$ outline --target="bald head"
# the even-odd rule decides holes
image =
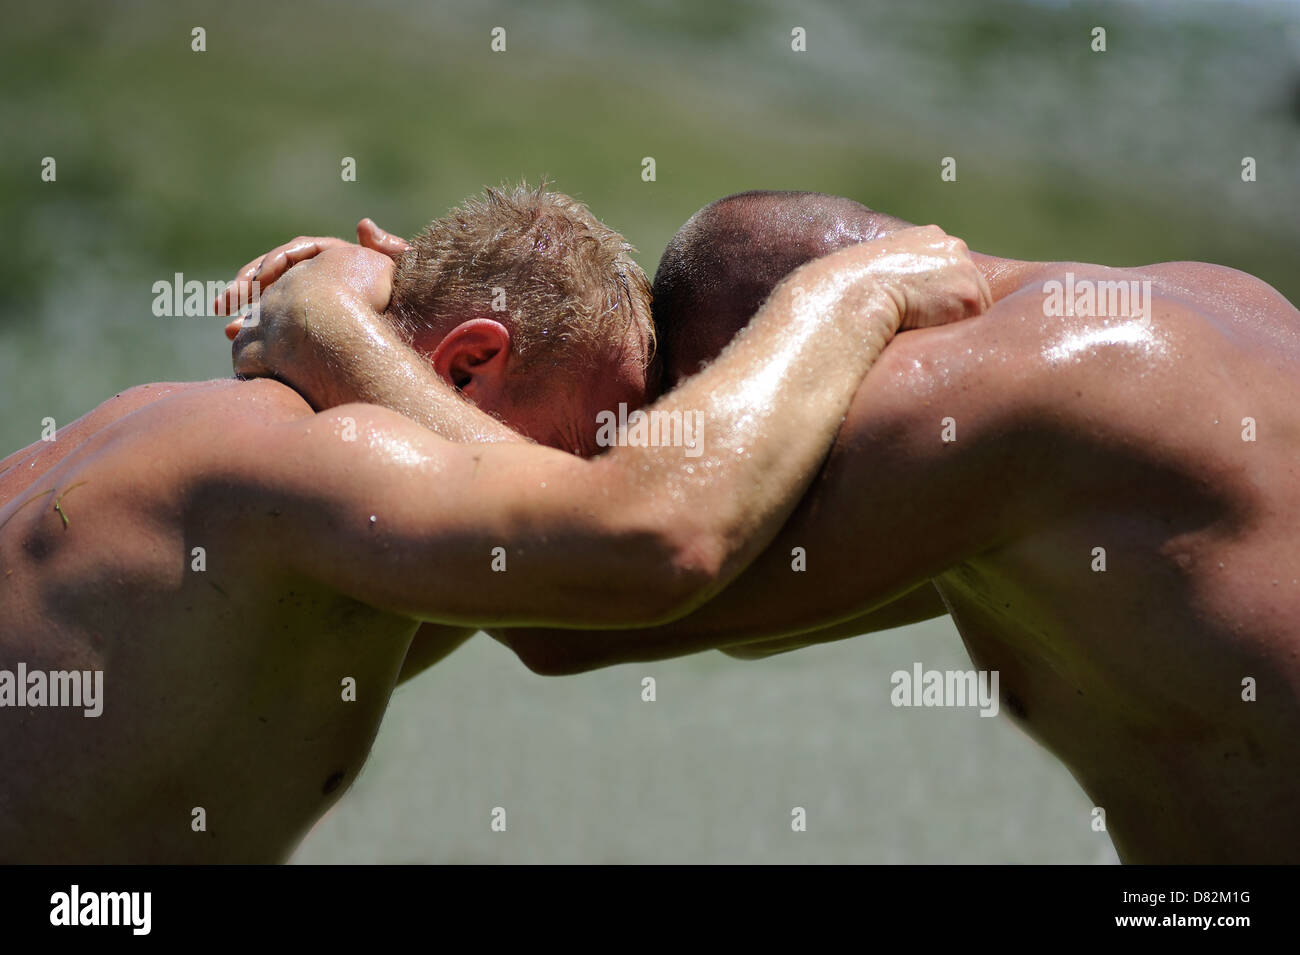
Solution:
[[[692,374],[719,353],[763,303],[772,290],[786,275],[805,263],[849,245],[875,239],[910,224],[841,197],[805,192],[746,192],[719,199],[697,212],[671,240],[661,259],[653,284],[653,310],[665,388]]]

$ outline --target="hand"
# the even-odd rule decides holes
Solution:
[[[358,364],[373,370],[394,353],[405,350],[402,341],[383,314],[389,301],[395,263],[386,255],[351,243],[335,242],[277,277],[271,289],[261,295],[258,306],[259,320],[238,327],[233,346],[234,372],[242,377],[273,377],[291,386],[318,410],[358,399],[367,373]]]
[[[330,248],[355,246],[345,240],[332,237],[316,237],[300,236],[251,261],[238,271],[230,286],[212,303],[217,315],[230,315],[253,302],[252,283],[256,281],[259,296],[288,270]],[[361,220],[356,227],[359,246],[387,255],[394,260],[410,246],[405,240],[385,231],[367,217]],[[225,328],[227,338],[233,341],[241,328],[243,318],[235,318]]]
[[[873,241],[850,247],[818,261],[828,263],[843,255],[846,267],[858,266],[875,279],[894,301],[901,317],[900,330],[918,329],[950,323],[981,314],[993,305],[993,299],[988,284],[974,263],[964,242],[943,232],[939,227],[933,225],[905,229]]]

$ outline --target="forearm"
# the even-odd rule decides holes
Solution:
[[[703,436],[687,457],[681,448],[618,447],[602,460],[613,473],[611,482],[636,487],[640,506],[656,513],[661,522],[690,534],[698,553],[712,568],[713,583],[699,603],[718,591],[766,546],[798,502],[835,436],[858,383],[900,326],[900,309],[858,262],[833,256],[800,270],[780,286],[743,332],[712,365],[648,409],[651,416],[695,416]]]
[[[642,565],[670,554],[670,567],[644,566],[635,576],[650,588],[658,582],[678,595],[683,577],[690,579],[689,604],[672,606],[676,617],[707,600],[761,551],[789,515],[830,446],[860,380],[898,328],[901,310],[859,255],[844,255],[807,266],[782,285],[731,347],[702,374],[647,410],[650,420],[698,421],[690,446],[625,441],[585,467],[583,478],[565,481],[566,495],[555,501],[557,526],[549,530],[534,506],[519,513],[525,525],[502,535],[522,547],[532,537],[556,543],[584,524],[609,537],[564,552],[573,564],[560,561],[552,543],[552,570],[563,582],[578,574],[594,580],[627,563],[621,535],[644,542],[654,534],[661,546],[635,548],[647,555]],[[410,361],[386,322],[380,327],[361,311],[365,305],[340,290],[328,307],[352,309],[350,327],[375,330],[345,350],[350,368],[339,368],[330,379],[345,383],[358,400],[385,405],[449,438],[476,438],[482,433],[468,404],[446,402],[447,387],[424,361]],[[575,507],[594,520],[575,523]]]
[[[306,429],[318,463],[304,452],[283,455],[296,468],[283,512],[299,507],[303,527],[323,527],[350,546],[325,549],[286,543],[305,571],[368,604],[423,619],[470,626],[650,626],[675,620],[707,601],[759,553],[786,520],[829,449],[859,381],[907,316],[910,324],[964,317],[982,304],[977,274],[958,242],[930,228],[881,246],[858,245],[804,267],[779,287],[737,340],[708,368],[648,411],[681,422],[689,415],[701,422],[690,443],[621,435],[612,451],[591,461],[516,441],[482,448],[439,440],[425,428],[373,405],[337,406],[324,426]],[[401,403],[374,390],[382,374],[332,374],[366,399]],[[341,416],[352,416],[369,441],[359,457],[352,445],[331,440]],[[321,486],[320,474],[342,473],[332,486]],[[341,456],[347,463],[339,473],[329,462]],[[383,356],[371,341],[358,345]]]
[[[892,304],[855,286],[852,293],[799,310],[780,294],[754,321],[753,333],[699,377],[713,387],[681,389],[658,408],[700,412],[710,429],[689,457],[683,447],[625,445],[591,461],[533,445],[506,442],[484,447],[443,442],[408,420],[401,428],[382,420],[397,415],[366,405],[340,405],[306,435],[320,462],[291,442],[277,441],[293,479],[282,512],[299,514],[293,525],[344,533],[348,545],[326,549],[285,542],[306,573],[374,606],[429,620],[468,626],[510,625],[647,626],[678,618],[708,598],[784,521],[833,438],[859,377],[899,322]],[[347,417],[355,418],[358,435],[385,435],[369,454],[328,438]],[[347,460],[337,487],[320,488],[319,474],[340,472],[336,456]],[[383,450],[401,445],[402,455],[391,460]]]
[[[235,343],[235,371],[247,377],[271,375],[298,391],[317,411],[352,403],[374,404],[394,410],[448,440],[486,442],[526,440],[508,427],[477,409],[436,373],[430,363],[406,343],[384,313],[391,293],[391,260],[367,249],[332,248],[286,271],[262,297],[260,322],[239,333]]]
[[[335,359],[329,363],[332,380],[332,405],[358,401],[392,409],[447,439],[459,442],[525,441],[523,437],[499,421],[480,411],[435,372],[432,366],[400,337],[385,315],[375,310],[364,294],[342,282],[313,310],[329,310],[329,314],[308,314],[308,320],[335,323],[332,327],[350,329],[350,336],[334,350]]]
[[[813,628],[805,631],[773,637],[761,637],[740,642],[720,644],[718,648],[728,655],[738,659],[755,660],[819,644],[847,639],[913,624],[947,615],[947,608],[932,582],[926,581],[916,588],[875,610],[832,625]]]
[[[531,669],[548,674],[574,673],[621,663],[672,657],[713,649],[735,649],[736,656],[760,656],[797,646],[898,626],[946,612],[933,586],[911,577],[905,547],[897,532],[898,505],[873,484],[873,474],[898,487],[905,487],[873,465],[878,459],[851,428],[848,438],[842,435],[817,480],[766,550],[720,593],[688,615],[656,627],[599,631],[526,629],[493,632],[494,637],[512,648]],[[870,376],[859,393],[859,403],[870,397]]]
[[[497,629],[489,635],[514,651],[529,668],[544,675],[567,675],[627,663],[673,658],[715,649],[739,659],[754,660],[810,646],[900,627],[944,615],[947,610],[933,584],[928,581],[874,611],[831,624],[815,623],[816,614],[807,615],[807,629],[792,629],[789,625],[770,628],[750,616],[733,620],[726,615],[736,606],[728,601],[728,609],[716,612],[720,597],[695,613],[660,627],[596,631],[540,628]]]

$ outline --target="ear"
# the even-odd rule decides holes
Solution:
[[[431,356],[433,367],[440,376],[464,393],[470,400],[480,404],[490,403],[505,391],[511,341],[509,329],[497,321],[479,318],[463,322],[454,327],[436,346]]]

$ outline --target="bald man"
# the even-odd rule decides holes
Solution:
[[[1121,269],[1085,263],[1022,261],[974,254],[997,302],[987,314],[968,322],[910,333],[893,340],[859,389],[830,456],[797,511],[765,553],[705,608],[667,627],[602,632],[512,631],[499,634],[535,671],[557,674],[714,648],[751,659],[950,613],[977,667],[999,673],[1003,710],[1063,761],[1100,808],[1121,858],[1130,862],[1300,862],[1300,458],[1300,313],[1275,290],[1252,276],[1216,265],[1182,262]],[[803,193],[746,193],[712,203],[689,221],[665,251],[653,288],[660,354],[667,385],[693,380],[790,269],[841,247],[895,233],[907,224],[842,198]],[[806,572],[792,571],[793,549],[806,553]],[[889,676],[881,673],[877,691],[890,694]]]
[[[950,613],[978,668],[998,672],[1002,709],[1063,761],[1102,810],[1121,859],[1132,862],[1256,862],[1300,859],[1298,736],[1300,732],[1300,561],[1294,545],[1300,526],[1296,468],[1300,455],[1300,314],[1270,286],[1238,271],[1198,262],[1121,269],[1085,263],[1023,261],[973,254],[996,304],[978,319],[897,336],[858,389],[830,456],[789,522],[750,567],[704,607],[668,626],[611,630],[494,629],[534,671],[556,675],[716,648],[748,660]],[[653,286],[659,373],[670,390],[694,383],[790,270],[849,246],[906,234],[907,223],[842,198],[806,193],[746,193],[719,200],[692,217],[666,250]],[[402,402],[402,376],[384,374],[386,402]],[[791,566],[796,547],[806,556],[806,571]],[[878,692],[892,693],[889,675],[881,673]]]

